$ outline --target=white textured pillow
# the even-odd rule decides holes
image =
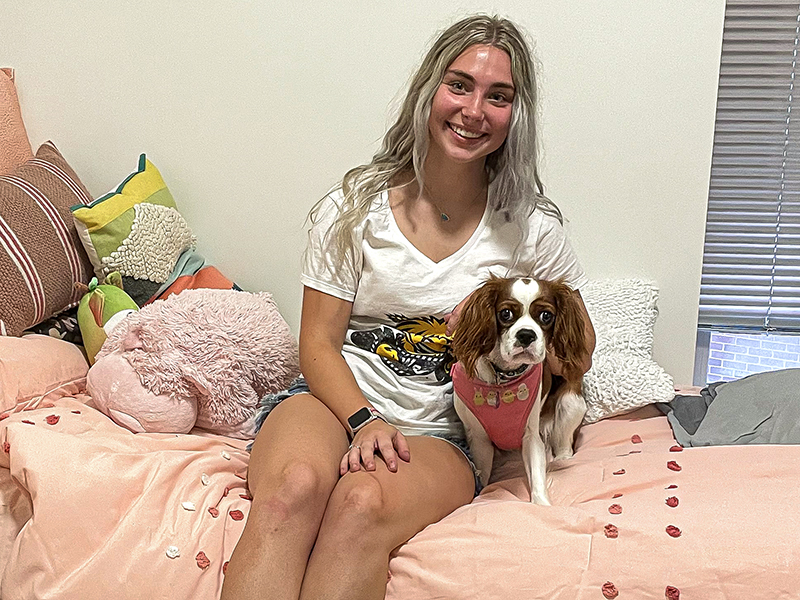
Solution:
[[[652,358],[653,331],[658,312],[657,306],[658,290],[653,282],[635,279],[592,281],[581,289],[581,294],[593,323],[597,338],[592,369],[583,377],[584,393],[588,408],[584,421],[590,423],[612,416],[624,413],[654,402],[669,402],[674,396],[674,384],[672,379]]]

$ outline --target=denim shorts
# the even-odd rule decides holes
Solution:
[[[256,433],[260,430],[265,420],[273,408],[285,399],[298,394],[311,393],[305,380],[302,376],[295,379],[287,389],[274,394],[267,394],[260,400],[257,408],[256,423]],[[475,497],[479,494],[482,488],[478,475],[477,469],[473,461],[467,442],[463,438],[438,434],[431,434],[431,437],[436,437],[445,440],[460,450],[469,463],[472,469],[475,481]],[[252,441],[248,448],[249,451],[252,446]]]

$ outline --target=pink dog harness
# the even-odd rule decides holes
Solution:
[[[526,424],[539,392],[542,376],[542,364],[534,365],[517,378],[502,385],[488,384],[476,379],[469,379],[461,363],[455,363],[451,369],[454,391],[479,421],[486,431],[493,444],[503,450],[521,449]]]

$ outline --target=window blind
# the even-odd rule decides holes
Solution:
[[[800,45],[800,2],[783,0],[762,1],[727,0],[725,17],[699,310],[699,327],[776,331],[800,331],[800,81],[796,80]]]

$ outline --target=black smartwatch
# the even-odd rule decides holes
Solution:
[[[359,430],[372,421],[380,419],[380,420],[387,421],[374,407],[363,407],[351,415],[347,420],[351,437],[353,437]]]

